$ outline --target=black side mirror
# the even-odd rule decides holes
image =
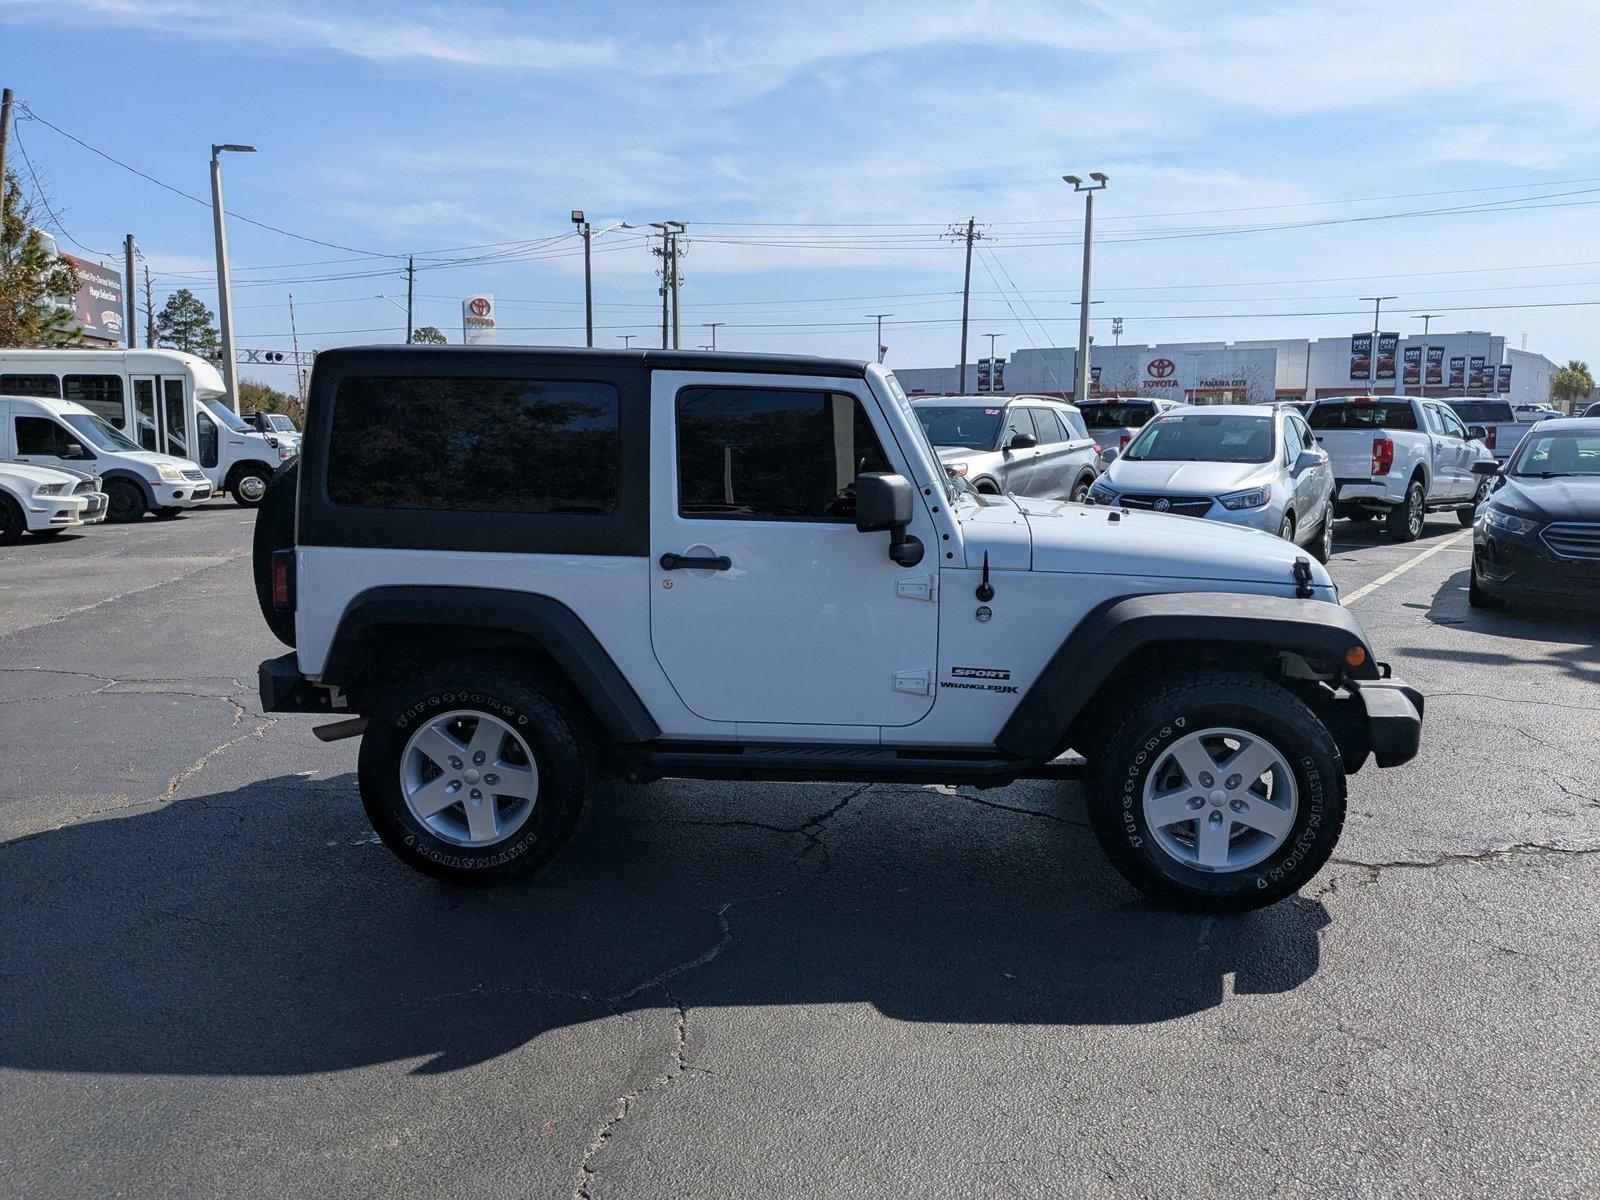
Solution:
[[[1500,475],[1502,468],[1497,462],[1480,460],[1473,463],[1470,469],[1474,475],[1488,476]]]
[[[890,559],[902,566],[914,566],[923,558],[923,547],[921,541],[905,532],[913,517],[915,494],[912,484],[901,475],[888,473],[863,473],[856,476],[854,488],[856,496],[856,528],[861,532],[876,532],[887,531],[891,534],[889,551]]]
[[[1024,433],[1018,433],[1012,438],[1007,447],[1011,450],[1021,450],[1035,447],[1039,444],[1035,436]]]

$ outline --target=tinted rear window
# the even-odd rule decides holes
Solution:
[[[1364,430],[1371,429],[1416,430],[1418,426],[1412,406],[1408,403],[1365,402],[1349,403],[1332,403],[1322,402],[1317,404],[1307,419],[1313,430]]]
[[[0,374],[0,394],[61,399],[61,388],[59,378],[52,374]]]
[[[1154,406],[1142,404],[1093,405],[1085,404],[1079,409],[1085,424],[1090,429],[1141,428],[1149,421],[1154,411]]]
[[[1510,403],[1504,402],[1463,400],[1465,401],[1448,400],[1444,403],[1465,422],[1476,423],[1514,422],[1515,418]]]
[[[615,511],[619,476],[618,392],[607,383],[527,379],[420,377],[357,377],[342,381],[335,400],[328,454],[327,491],[334,504],[361,507],[537,513],[605,514]]]

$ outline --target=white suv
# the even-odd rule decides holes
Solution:
[[[1211,911],[1253,908],[1295,892],[1327,861],[1345,816],[1345,771],[1409,761],[1420,742],[1422,695],[1389,676],[1323,569],[1295,546],[1250,530],[1050,501],[982,495],[947,477],[893,375],[863,362],[713,353],[402,347],[323,351],[315,366],[302,459],[273,480],[256,523],[257,586],[270,627],[295,650],[260,667],[264,708],[340,717],[320,737],[361,736],[360,787],[371,822],[396,855],[426,873],[466,884],[500,881],[546,862],[568,838],[597,767],[635,778],[890,780],[1002,786],[1022,777],[1086,777],[1089,820],[1112,861],[1138,886],[1162,902]]]

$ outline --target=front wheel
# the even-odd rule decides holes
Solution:
[[[26,528],[25,516],[20,506],[9,496],[0,493],[0,545],[13,545],[19,542]]]
[[[1468,593],[1469,605],[1474,609],[1491,610],[1504,608],[1504,601],[1483,589],[1479,583],[1478,562],[1477,552],[1474,553],[1469,571],[1469,584]]]
[[[1474,524],[1477,507],[1487,500],[1490,489],[1490,481],[1486,478],[1479,486],[1470,505],[1457,510],[1457,514],[1460,524],[1464,527],[1469,527]]]
[[[112,479],[105,484],[108,501],[107,521],[114,523],[131,523],[140,520],[147,510],[148,506],[144,493],[138,485],[127,479]]]
[[[266,495],[267,485],[271,477],[271,473],[257,466],[245,466],[235,470],[228,482],[228,489],[237,505],[252,508],[258,506]]]
[[[1092,481],[1084,479],[1078,482],[1073,488],[1069,497],[1072,502],[1082,503],[1087,496],[1091,486]]]
[[[1265,906],[1294,893],[1314,876],[1332,853],[1345,817],[1345,775],[1337,746],[1319,719],[1297,696],[1273,682],[1245,673],[1196,672],[1179,676],[1118,723],[1092,769],[1087,811],[1096,837],[1119,872],[1152,900],[1173,907],[1202,912],[1238,912]]]
[[[492,659],[467,658],[437,669],[418,681],[391,688],[372,714],[360,750],[359,775],[363,804],[375,830],[391,851],[413,868],[447,882],[473,885],[498,884],[533,871],[550,860],[572,835],[591,777],[590,754],[579,727],[565,715],[553,692],[532,679],[509,674]]]

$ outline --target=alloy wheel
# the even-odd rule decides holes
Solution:
[[[528,820],[538,799],[539,772],[526,739],[496,716],[473,710],[455,710],[434,718],[411,735],[400,758],[400,787],[411,815],[443,840],[459,846],[481,848],[510,839]]]
[[[1187,734],[1165,749],[1144,782],[1143,813],[1155,844],[1172,859],[1192,869],[1217,874],[1240,871],[1260,863],[1285,844],[1299,811],[1295,777],[1286,756],[1264,737],[1234,728],[1216,727]]]

